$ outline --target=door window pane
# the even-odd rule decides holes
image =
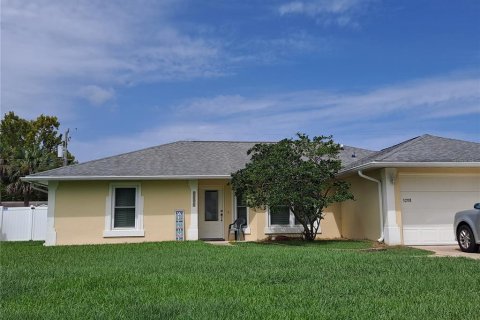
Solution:
[[[205,221],[218,221],[218,191],[216,190],[212,190],[208,191],[205,191]]]

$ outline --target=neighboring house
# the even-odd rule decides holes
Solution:
[[[246,240],[258,240],[277,235],[294,235],[302,232],[302,227],[295,224],[294,216],[288,210],[271,216],[268,210],[247,208],[241,198],[236,198],[229,184],[231,173],[243,168],[249,160],[246,152],[256,143],[246,142],[182,141],[30,175],[25,180],[40,185],[48,186],[49,194],[47,239],[46,245],[161,241],[176,240],[176,211],[184,211],[185,240],[210,239],[228,239],[228,225],[241,215],[247,219]],[[476,143],[424,135],[377,152],[345,146],[340,155],[344,167],[338,176],[350,182],[356,200],[335,204],[325,210],[325,218],[321,223],[319,238],[383,239],[388,244],[445,244],[454,242],[452,229],[453,217],[456,211],[467,209],[480,200],[480,144]]]

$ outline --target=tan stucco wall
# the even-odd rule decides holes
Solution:
[[[109,199],[111,184],[118,184],[123,182],[95,181],[79,181],[59,182],[56,193],[55,214],[55,228],[58,245],[139,242],[175,240],[175,210],[181,209],[185,210],[185,235],[187,235],[191,218],[191,191],[188,181],[136,181],[131,183],[140,185],[143,202],[143,221],[145,237],[104,237],[106,212]],[[198,180],[198,204],[199,212],[203,202],[201,190],[211,187],[223,189],[224,215],[224,238],[233,240],[233,235],[228,236],[228,225],[233,222],[234,211],[233,192],[227,180]],[[321,223],[321,233],[318,234],[318,238],[336,238],[341,237],[342,220],[341,204],[336,204],[324,210],[325,218]],[[263,240],[269,236],[264,233],[268,222],[266,210],[249,208],[249,232],[246,236],[247,241]]]
[[[248,208],[249,211],[250,233],[245,236],[247,241],[253,241],[262,240],[267,237],[264,232],[267,220],[266,215],[267,215],[267,211],[261,208]]]
[[[74,244],[114,243],[175,240],[175,221],[174,210],[184,208],[186,216],[185,233],[188,228],[190,220],[190,189],[187,181],[141,181],[141,194],[144,199],[144,223],[145,237],[104,238],[106,204],[111,182],[97,181],[87,182],[60,182],[56,193],[55,216],[55,228],[57,235],[57,245]]]
[[[324,218],[321,222],[320,227],[321,225],[321,233],[317,234],[317,239],[326,239],[341,238],[342,236],[341,232],[342,228],[342,224],[341,203],[337,203],[330,206],[324,210]]]
[[[341,233],[343,237],[351,239],[366,239],[375,240],[380,237],[380,227],[378,189],[377,183],[367,180],[355,175],[343,179],[351,184],[351,192],[353,193],[355,200],[348,200],[340,204],[341,210]],[[380,173],[378,169],[377,171],[368,171],[364,173],[376,179],[380,179]]]

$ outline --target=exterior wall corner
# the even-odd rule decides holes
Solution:
[[[56,193],[58,186],[58,181],[48,181],[48,202],[47,221],[46,240],[44,244],[46,246],[52,246],[56,245],[57,235],[56,237],[55,220],[55,213]]]

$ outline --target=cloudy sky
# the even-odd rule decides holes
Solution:
[[[70,128],[72,133],[70,148],[80,161],[88,160],[178,140],[222,140],[273,141],[302,132],[312,135],[332,134],[339,143],[373,149],[379,149],[425,133],[480,142],[480,1],[432,1],[332,0],[308,1],[132,1],[63,1],[23,1],[1,0],[1,114],[12,111],[26,118],[35,118],[41,113],[59,116],[63,129]]]

